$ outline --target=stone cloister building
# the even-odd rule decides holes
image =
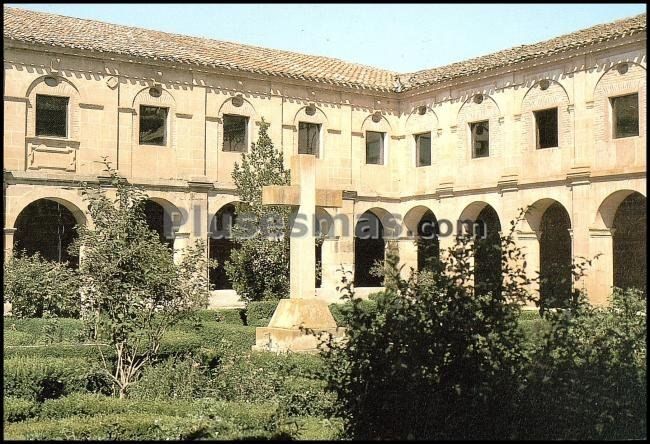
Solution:
[[[101,182],[104,155],[128,181],[144,186],[151,199],[147,214],[151,221],[180,214],[171,244],[177,251],[199,236],[207,241],[214,216],[230,210],[238,198],[231,176],[234,164],[256,139],[262,118],[270,124],[269,135],[288,165],[292,154],[305,153],[316,155],[317,188],[344,190],[342,207],[318,209],[323,218],[345,216],[354,224],[359,220],[378,220],[385,239],[394,236],[402,262],[416,269],[423,261],[423,251],[415,243],[426,221],[440,221],[437,249],[451,245],[455,239],[444,221],[482,221],[493,231],[506,231],[521,207],[534,206],[516,230],[517,241],[527,250],[530,272],[552,273],[553,263],[602,254],[581,284],[595,304],[605,303],[612,285],[628,286],[645,282],[646,117],[646,14],[596,26],[536,44],[522,46],[437,68],[402,74],[333,59],[166,33],[4,7],[4,238],[6,255],[15,248],[49,248],[46,237],[35,238],[39,230],[58,236],[58,249],[74,235],[68,228],[76,223],[92,225],[79,189],[80,181]],[[359,295],[368,294],[381,284],[368,275],[369,260],[383,255],[387,242],[355,239],[355,230],[336,225],[320,249],[323,273],[318,296],[335,301],[342,267],[354,272]],[[235,305],[238,300],[221,271],[216,271],[213,305]],[[215,240],[210,253],[223,259],[233,245]]]

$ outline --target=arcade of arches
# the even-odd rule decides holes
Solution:
[[[27,254],[40,253],[45,259],[78,265],[78,258],[70,255],[68,248],[76,236],[75,225],[85,223],[83,212],[75,205],[62,199],[42,198],[30,202],[19,211],[13,222],[13,228],[5,229],[5,239],[10,241],[8,251],[23,251]],[[616,199],[608,199],[600,206],[607,209],[608,216],[604,218],[605,229],[610,233],[610,284],[622,288],[646,288],[646,259],[644,253],[646,246],[646,197],[638,192],[628,191],[622,197],[615,193]],[[571,268],[573,250],[572,221],[568,210],[556,200],[541,211],[536,228],[540,277],[539,292],[549,306],[562,306],[564,297],[571,289]],[[371,272],[374,264],[384,260],[387,246],[384,223],[376,210],[368,210],[363,213],[355,225],[353,255],[354,282],[356,287],[381,287],[382,279]],[[478,291],[500,291],[500,266],[499,233],[503,224],[495,208],[485,203],[474,219],[478,226],[475,262],[475,284]],[[413,268],[422,269],[434,266],[441,250],[441,240],[437,216],[429,209],[425,209],[416,221],[413,236],[416,252]],[[219,267],[211,272],[210,279],[216,290],[227,290],[233,288],[222,266],[230,256],[234,244],[230,235],[209,239],[209,255],[220,263]],[[174,237],[167,234],[172,223],[167,210],[155,200],[147,200],[144,212],[148,223],[170,247],[174,248]],[[218,211],[212,221],[217,232],[229,232],[229,227],[236,219],[234,204],[226,204]],[[325,266],[322,242],[317,242],[316,251],[317,266]],[[317,274],[317,287],[321,286],[322,281]]]

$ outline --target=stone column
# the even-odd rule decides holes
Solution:
[[[398,252],[400,259],[400,266],[404,265],[401,271],[402,279],[408,279],[412,270],[417,271],[418,267],[418,250],[415,237],[410,236],[408,237],[402,237],[397,240]]]
[[[174,263],[179,264],[183,257],[183,250],[189,245],[190,239],[190,233],[186,232],[182,233],[177,231],[174,236]]]
[[[541,231],[535,231],[529,229],[517,231],[517,241],[525,254],[527,263],[526,272],[527,276],[531,279],[536,279],[540,270],[540,246],[539,239],[541,236]],[[539,284],[537,280],[531,284],[530,290],[537,298],[539,295]]]
[[[595,261],[591,270],[588,276],[588,286],[587,290],[591,303],[595,305],[606,305],[613,286],[613,235],[612,230],[605,228],[591,228],[589,231],[589,244],[591,257],[601,254]]]
[[[4,250],[4,255],[6,261],[13,253],[14,235],[16,231],[16,228],[4,228],[4,243],[5,241]]]

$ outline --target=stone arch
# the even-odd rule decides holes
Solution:
[[[636,288],[647,292],[647,248],[646,244],[647,234],[647,206],[646,197],[640,193],[636,192],[628,195],[619,205],[613,220],[613,240],[612,244],[613,256],[613,285],[622,289]]]
[[[161,241],[167,245],[173,252],[174,246],[174,239],[179,227],[184,223],[182,214],[176,206],[167,200],[162,198],[150,196],[144,203],[143,209],[146,221],[150,228],[158,233]]]
[[[500,107],[498,103],[491,94],[487,94],[478,92],[475,94],[469,94],[467,98],[463,102],[460,107],[457,114],[457,120],[461,117],[462,113],[469,113],[470,115],[477,114],[481,114],[480,107],[486,104],[486,99],[488,99],[488,103],[492,104],[496,109],[496,115],[501,117],[501,112]],[[473,101],[474,97],[480,93],[483,97],[483,101],[481,104],[477,104]]]
[[[440,257],[440,243],[439,238],[440,232],[437,219],[433,211],[424,205],[419,205],[410,209],[406,214],[404,218],[404,225],[407,231],[407,236],[414,236],[417,247],[417,262],[418,272],[426,268],[434,268],[437,264]]]
[[[20,196],[19,206],[15,211],[8,209],[5,221],[5,226],[10,227],[15,227],[16,220],[19,214],[31,203],[40,199],[45,199],[54,201],[66,207],[73,215],[78,225],[85,225],[92,226],[92,221],[89,216],[81,208],[85,208],[85,203],[79,194],[71,190],[57,190],[54,192],[45,188],[33,188],[30,192]]]
[[[386,243],[384,233],[384,225],[381,218],[386,219],[388,212],[380,208],[374,208],[367,210],[358,217],[355,224],[354,241],[354,284],[358,287],[379,287],[383,285],[382,278],[373,275],[369,272],[376,262],[382,263],[385,258]]]
[[[602,73],[598,78],[594,86],[594,94],[604,77],[609,74],[612,70],[622,64],[633,65],[639,68],[644,71],[647,71],[647,68],[641,64],[635,61],[621,61],[621,62],[610,64],[612,65],[604,69]]]
[[[149,92],[152,87],[148,86],[141,89],[134,95],[132,102],[134,124],[133,139],[134,146],[140,146],[140,106],[153,106],[157,107],[168,108],[167,121],[167,138],[165,146],[170,147],[173,149],[176,147],[177,130],[176,119],[177,105],[174,96],[166,89],[159,85],[161,92],[160,96],[154,98]]]
[[[27,123],[26,134],[29,137],[36,137],[35,129],[36,125],[36,94],[69,97],[68,107],[67,139],[78,141],[80,136],[80,93],[78,88],[69,80],[61,76],[55,75],[45,75],[37,78],[30,84],[26,91],[25,96],[28,100],[26,122]],[[45,82],[45,78],[56,78],[57,84],[50,86]]]
[[[232,238],[232,226],[237,223],[236,202],[228,202],[221,206],[210,219],[208,246],[208,251],[209,257],[217,261],[217,267],[209,270],[209,279],[215,290],[232,290],[232,283],[225,270],[225,262],[229,260],[236,245]]]
[[[540,266],[539,275],[539,287],[540,299],[545,307],[564,307],[569,299],[572,289],[572,238],[571,229],[572,225],[569,213],[560,202],[549,199],[541,199],[536,207],[534,216],[539,218],[538,222],[534,220],[531,226],[535,226],[539,243],[539,262]]]
[[[526,212],[524,221],[532,231],[538,232],[541,228],[542,217],[547,209],[554,204],[558,204],[566,210],[566,206],[564,203],[552,198],[543,198],[538,200],[529,206]]]
[[[373,121],[372,116],[373,118],[374,112],[365,117],[362,123],[361,128],[362,131],[370,131],[385,132],[388,137],[392,132],[392,126],[386,117],[381,113],[381,119],[377,122]]]
[[[562,93],[565,99],[567,104],[572,103],[570,95],[566,89],[561,83],[554,79],[548,78],[536,80],[526,91],[521,101],[520,106],[520,110],[524,110],[525,108],[526,101],[529,100],[531,95],[539,91],[546,94],[553,89],[557,88],[558,91]],[[540,87],[540,82],[543,80],[549,81],[550,85],[548,89],[543,92]],[[551,98],[542,99],[542,103],[553,104],[553,99]]]
[[[613,224],[616,213],[619,207],[624,200],[632,194],[637,193],[643,196],[643,194],[638,191],[630,189],[622,189],[624,190],[619,190],[612,193],[605,198],[599,206],[593,226],[594,228],[603,229],[609,229],[613,228]]]
[[[327,146],[327,137],[329,126],[329,120],[323,109],[314,105],[315,111],[314,115],[309,115],[305,112],[309,106],[303,106],[294,114],[293,123],[295,129],[294,134],[293,153],[298,155],[299,149],[299,126],[300,122],[314,123],[320,125],[319,144],[319,149],[316,155],[317,158],[322,158],[325,152],[324,148]]]
[[[25,251],[29,256],[39,252],[44,259],[59,262],[68,262],[74,267],[78,267],[79,257],[68,253],[68,248],[77,237],[76,226],[85,224],[86,220],[82,211],[71,202],[58,198],[39,198],[24,206],[15,219],[13,225],[15,229],[12,246],[14,251]]]

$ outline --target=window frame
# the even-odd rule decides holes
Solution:
[[[221,151],[229,153],[244,153],[248,152],[248,148],[250,136],[249,132],[250,128],[250,116],[239,114],[233,114],[227,113],[222,115],[221,120],[221,131],[222,135],[221,146]],[[244,133],[243,150],[226,150],[226,133],[225,129],[226,123],[226,119],[231,117],[241,118],[244,119]]]
[[[365,138],[365,165],[377,165],[381,166],[385,165],[386,136],[386,132],[366,130],[364,140]],[[380,150],[379,163],[368,163],[368,134],[370,133],[381,134],[380,141]]]
[[[44,94],[36,93],[34,101],[35,101],[34,110],[34,135],[37,137],[55,138],[64,139],[68,139],[70,134],[70,98],[69,96],[65,96],[48,94]],[[65,100],[65,123],[64,127],[65,129],[65,133],[63,136],[59,135],[38,133],[38,126],[39,128],[38,121],[39,112],[38,101],[39,97],[56,98]]]
[[[470,142],[471,158],[474,159],[490,158],[490,122],[489,118],[484,120],[474,121],[468,123],[469,127],[470,138]],[[477,156],[476,153],[475,148],[474,127],[480,124],[487,124],[487,130],[488,134],[487,143],[487,155],[481,156]]]
[[[533,111],[534,128],[535,146],[536,150],[558,148],[559,146],[559,136],[560,132],[559,121],[559,107],[555,106],[557,107],[553,107],[536,110]],[[555,138],[556,144],[554,145],[542,147],[540,143],[540,128],[537,114],[550,111],[555,109],[555,114],[556,140]]]
[[[298,154],[308,154],[313,155],[317,158],[320,158],[320,154],[322,142],[322,129],[323,125],[317,122],[303,121],[298,121]],[[308,153],[301,153],[301,147],[300,140],[301,142],[300,131],[300,126],[303,125],[316,126],[318,133],[318,137],[316,150]]]
[[[640,115],[639,96],[639,92],[637,91],[635,92],[631,92],[608,97],[611,119],[611,139],[614,140],[623,139],[640,136]],[[636,96],[636,134],[623,136],[617,136],[617,121],[615,113],[615,107],[614,105],[615,99],[624,98],[622,97]]]
[[[431,131],[427,131],[429,132],[425,132],[413,134],[415,146],[415,160],[416,168],[423,167],[431,166],[433,164],[432,141],[433,135]],[[420,163],[420,145],[419,143],[420,137],[428,134],[429,138],[429,164],[424,164]]]
[[[169,131],[171,108],[168,106],[164,106],[152,105],[144,103],[139,104],[138,129],[138,144],[142,146],[159,146],[164,147],[168,146],[169,139],[168,135]],[[166,111],[164,122],[163,143],[148,143],[142,141],[142,126],[143,108],[152,108],[165,109]]]

